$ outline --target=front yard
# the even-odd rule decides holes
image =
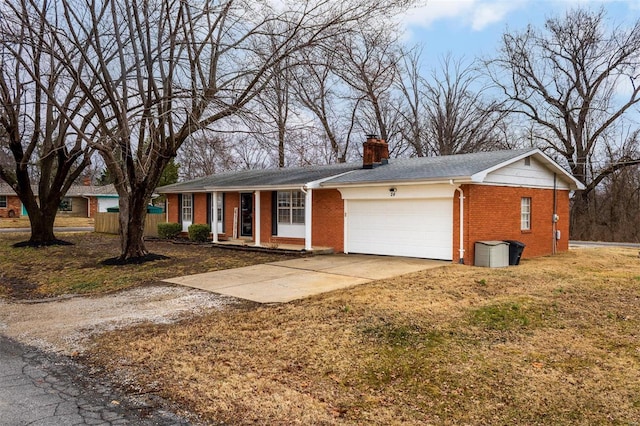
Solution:
[[[226,310],[171,326],[149,326],[101,336],[88,358],[117,376],[130,377],[210,421],[231,424],[514,424],[636,424],[640,416],[640,264],[636,250],[610,249],[584,249],[554,257],[526,261],[520,267],[497,270],[452,266],[373,283],[289,304]]]
[[[98,335],[91,350],[82,355],[82,360],[103,369],[104,373],[138,391],[153,391],[179,404],[205,423],[244,424],[575,424],[637,424],[640,416],[640,261],[636,249],[580,249],[561,255],[524,261],[519,267],[488,269],[455,265],[376,282],[283,305],[257,306],[246,302],[172,325],[148,325]],[[19,280],[32,276],[37,285],[29,296],[67,293],[84,281],[95,283],[84,288],[89,292],[112,290],[163,277],[268,260],[256,254],[159,243],[151,245],[151,251],[173,257],[169,260],[131,267],[96,267],[97,261],[115,255],[112,237],[72,236],[77,246],[13,250],[0,239],[1,276]],[[60,266],[66,266],[60,273],[72,287],[48,284],[47,278]]]
[[[101,261],[119,255],[119,237],[114,235],[87,233],[70,234],[56,233],[57,237],[72,243],[72,246],[55,246],[39,248],[11,248],[12,244],[28,239],[28,234],[0,234],[0,295],[16,299],[27,299],[48,297],[66,294],[100,294],[124,289],[140,285],[153,283],[166,278],[258,264],[288,258],[284,255],[276,254],[232,251],[204,246],[185,245],[159,241],[151,241],[147,243],[147,248],[154,253],[162,254],[171,258],[138,265],[116,266],[101,265]]]

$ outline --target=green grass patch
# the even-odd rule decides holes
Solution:
[[[470,312],[469,319],[471,324],[485,329],[502,331],[523,329],[539,325],[541,320],[541,315],[540,311],[531,307],[529,303],[518,301],[508,301],[483,306],[475,309]]]
[[[374,388],[381,388],[395,382],[402,382],[407,388],[429,393],[436,392],[436,388],[423,384],[423,378],[428,376],[433,364],[439,358],[436,354],[447,345],[448,340],[443,333],[437,330],[429,329],[421,325],[413,323],[398,323],[387,320],[382,320],[378,323],[364,328],[361,333],[369,345],[370,354],[363,370],[361,378],[365,385]]]

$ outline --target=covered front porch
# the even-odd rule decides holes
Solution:
[[[273,242],[263,243],[259,245],[256,245],[255,241],[248,239],[243,239],[239,238],[237,239],[219,240],[211,243],[216,247],[229,248],[244,248],[264,250],[284,251],[293,252],[307,252],[311,251],[315,254],[330,254],[334,253],[334,249],[332,247],[322,246],[312,246],[312,250],[307,250],[304,244],[297,244]]]

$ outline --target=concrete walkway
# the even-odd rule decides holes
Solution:
[[[284,303],[318,294],[349,287],[372,281],[451,264],[451,262],[399,257],[362,255],[342,255],[317,256],[269,263],[265,264],[180,277],[164,280],[166,282],[187,286],[261,303]]]

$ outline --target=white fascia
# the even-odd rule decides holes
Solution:
[[[377,187],[393,185],[396,186],[432,185],[439,184],[449,184],[451,180],[454,180],[457,184],[472,183],[471,177],[466,176],[462,177],[441,178],[436,180],[413,180],[393,181],[371,182],[345,183],[338,183],[326,186],[322,186],[322,188],[329,189],[368,187]]]
[[[349,171],[321,179],[307,183],[303,187],[307,189],[317,189],[321,188],[321,184],[329,180],[337,178],[351,173],[355,171],[356,170],[351,170]],[[355,169],[358,170],[360,169]]]

